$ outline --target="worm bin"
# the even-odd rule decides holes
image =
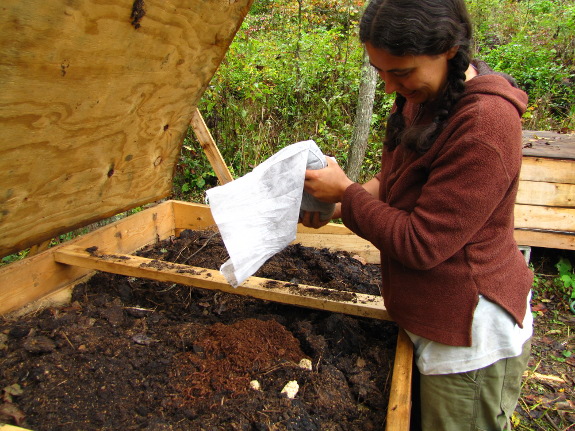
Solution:
[[[0,268],[0,420],[0,431],[19,429],[278,430],[408,430],[410,417],[412,349],[408,338],[391,322],[380,297],[374,289],[341,293],[331,272],[345,264],[356,288],[376,284],[378,251],[340,225],[330,224],[319,230],[299,229],[296,241],[288,247],[293,261],[276,266],[291,273],[286,281],[256,274],[234,290],[213,265],[192,263],[217,243],[217,231],[208,206],[169,200],[174,169],[188,126],[194,127],[221,181],[227,171],[195,108],[250,7],[250,0],[209,0],[31,1],[4,0],[1,7],[0,66],[0,255],[4,257],[30,248],[28,257]],[[146,209],[51,248],[50,239],[138,207]],[[327,287],[309,279],[294,258],[310,263],[317,257],[332,259],[319,269]]]

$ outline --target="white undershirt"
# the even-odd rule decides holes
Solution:
[[[519,327],[510,314],[497,304],[486,299],[480,295],[478,304],[474,313],[472,327],[472,346],[468,347],[454,346],[447,345],[429,340],[406,331],[413,343],[416,361],[419,371],[425,375],[459,373],[483,368],[496,362],[501,359],[518,356],[522,351],[523,344],[533,335],[533,318],[530,306],[531,292],[527,298],[527,308],[523,322],[523,328]]]

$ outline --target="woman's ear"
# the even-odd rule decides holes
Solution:
[[[447,51],[447,59],[450,60],[457,54],[459,47],[457,44],[456,46],[454,46]]]

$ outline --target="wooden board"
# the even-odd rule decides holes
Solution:
[[[0,431],[30,431],[27,429],[11,425],[5,425],[0,424]]]
[[[550,248],[566,250],[575,250],[575,235],[571,233],[567,233],[550,231],[544,231],[524,229],[516,229],[514,232],[514,237],[518,245],[537,247]]]
[[[548,206],[540,206],[515,204],[515,227],[519,229],[524,228],[537,229],[553,231],[575,232],[575,208],[560,208]]]
[[[251,4],[251,0],[156,0],[103,2],[94,0],[58,1],[30,0],[3,0],[0,18],[0,125],[2,132],[0,148],[0,257],[129,209],[163,198],[171,192],[173,172],[183,140],[198,101],[216,70]],[[136,20],[132,17],[134,7],[139,5],[142,16]]]
[[[523,157],[520,175],[520,181],[542,182],[575,184],[575,161],[567,160],[551,159],[540,157]]]
[[[570,160],[575,160],[575,133],[563,134],[547,131],[526,131],[523,131],[523,142],[524,140],[523,153],[524,156],[539,157]]]
[[[192,116],[191,125],[197,138],[213,169],[219,181],[222,185],[234,180],[210,132],[206,125],[200,112],[196,109]]]
[[[551,182],[520,181],[516,200],[516,204],[524,204],[546,206],[552,207],[575,208],[575,184],[567,184]]]
[[[343,299],[341,293],[333,290],[300,284],[296,286],[290,283],[251,276],[237,288],[233,288],[219,271],[179,264],[169,263],[127,254],[111,253],[101,249],[94,250],[76,246],[70,246],[59,249],[54,256],[56,261],[65,264],[129,276],[179,284],[240,295],[287,304],[363,317],[375,318],[382,320],[391,320],[384,306],[382,297],[358,293],[353,295],[353,299]]]
[[[407,358],[413,358],[413,344],[403,329],[400,329],[398,336],[390,394],[388,404],[388,408],[386,430],[390,431],[401,430],[410,430],[410,423],[412,402],[411,395],[411,386],[413,371],[412,363],[408,363]]]

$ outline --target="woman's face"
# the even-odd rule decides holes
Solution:
[[[424,55],[417,55],[395,56],[382,49],[374,48],[368,41],[365,45],[371,63],[385,83],[385,90],[388,94],[396,92],[402,95],[410,102],[419,104],[434,101],[447,82],[448,66],[448,60],[454,57],[457,51],[457,46],[442,54],[432,56]]]

